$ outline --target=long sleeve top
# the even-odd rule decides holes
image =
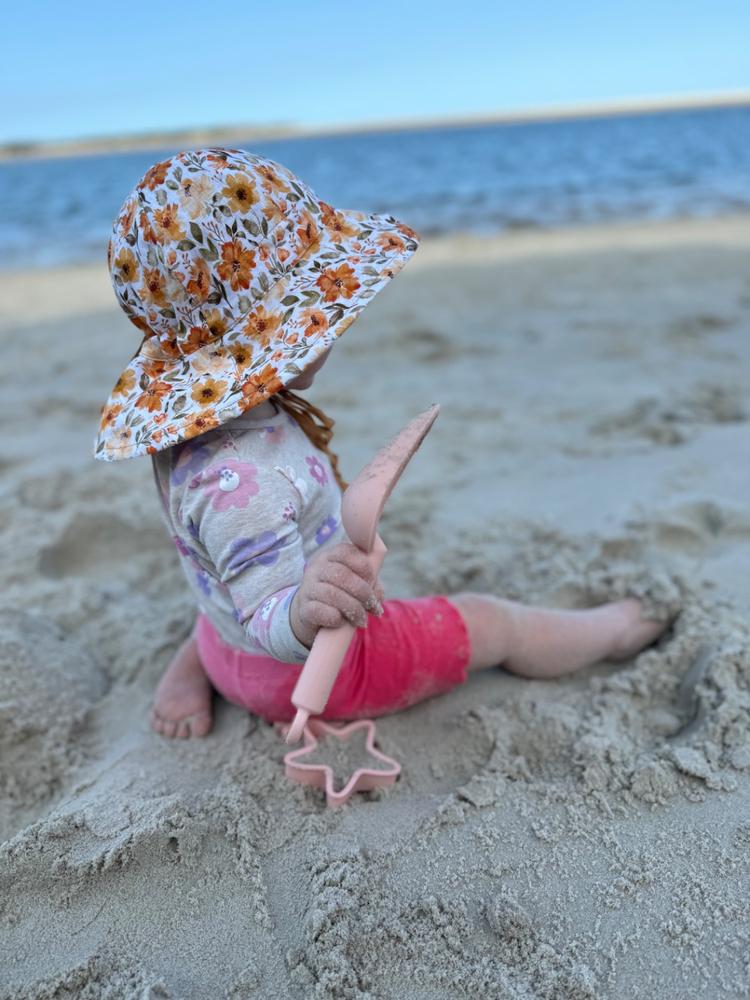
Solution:
[[[297,423],[272,400],[274,415],[258,415],[251,411],[213,430],[152,456],[154,473],[167,527],[178,550],[182,566],[197,603],[226,643],[252,653],[291,663],[302,663],[309,652],[290,629],[289,609],[308,560],[321,547],[348,540],[341,522],[341,492],[325,453],[314,447]]]

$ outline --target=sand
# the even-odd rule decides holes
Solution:
[[[574,607],[628,592],[642,593],[654,613],[681,612],[657,646],[624,665],[601,664],[572,679],[530,683],[496,670],[477,675],[455,692],[378,722],[379,745],[404,767],[395,787],[359,796],[343,810],[326,810],[321,793],[283,779],[283,745],[272,727],[222,702],[214,734],[203,742],[167,743],[149,731],[146,711],[159,674],[192,624],[192,610],[173,548],[164,534],[146,459],[109,466],[93,462],[89,450],[99,407],[139,337],[115,309],[102,266],[0,277],[2,344],[2,609],[0,632],[0,998],[98,998],[531,998],[583,1000],[729,998],[750,996],[750,573],[748,425],[750,369],[750,225],[732,218],[430,242],[336,347],[311,396],[335,417],[342,468],[349,477],[415,412],[439,400],[442,415],[388,504],[381,532],[391,551],[382,574],[388,597],[482,588],[514,598]]]

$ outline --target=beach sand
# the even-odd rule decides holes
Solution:
[[[473,676],[459,690],[378,722],[380,747],[403,764],[397,786],[358,797],[340,811],[327,810],[320,792],[286,782],[283,745],[272,727],[222,702],[214,733],[206,741],[166,742],[149,731],[146,711],[159,676],[194,617],[173,546],[162,526],[147,459],[105,466],[90,457],[99,407],[140,338],[116,308],[103,266],[1,276],[2,549],[3,606],[0,628],[0,998],[97,998],[512,998],[685,1000],[750,996],[750,530],[748,438],[750,371],[750,224],[740,218],[430,241],[339,343],[309,396],[337,419],[335,445],[348,478],[409,418],[434,401],[443,404],[438,421],[389,501],[381,530],[390,551],[382,576],[388,597],[484,588],[509,597],[573,608],[632,591],[646,595],[655,614],[680,607],[680,616],[656,647],[624,665],[601,664],[574,679],[529,683],[497,669]]]

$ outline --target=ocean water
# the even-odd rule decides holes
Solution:
[[[303,177],[319,197],[338,207],[394,214],[425,235],[463,231],[490,233],[526,227],[552,227],[601,221],[716,215],[750,210],[750,106],[570,120],[365,133],[235,144],[280,161]],[[149,166],[176,150],[168,149],[0,164],[0,268],[5,269],[104,259],[111,222],[129,191]]]

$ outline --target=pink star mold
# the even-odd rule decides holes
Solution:
[[[328,807],[339,807],[347,803],[354,793],[392,785],[397,779],[401,770],[399,763],[379,750],[375,745],[375,725],[371,720],[363,719],[343,725],[330,725],[319,719],[311,719],[306,724],[302,732],[304,747],[288,752],[284,758],[285,772],[288,778],[302,784],[313,786],[324,790]],[[365,753],[369,765],[356,768],[346,779],[341,788],[336,787],[338,776],[330,765],[313,759],[323,748],[322,743],[335,745],[335,741],[345,744],[357,734],[365,732]],[[283,726],[281,731],[288,731],[288,727]]]

